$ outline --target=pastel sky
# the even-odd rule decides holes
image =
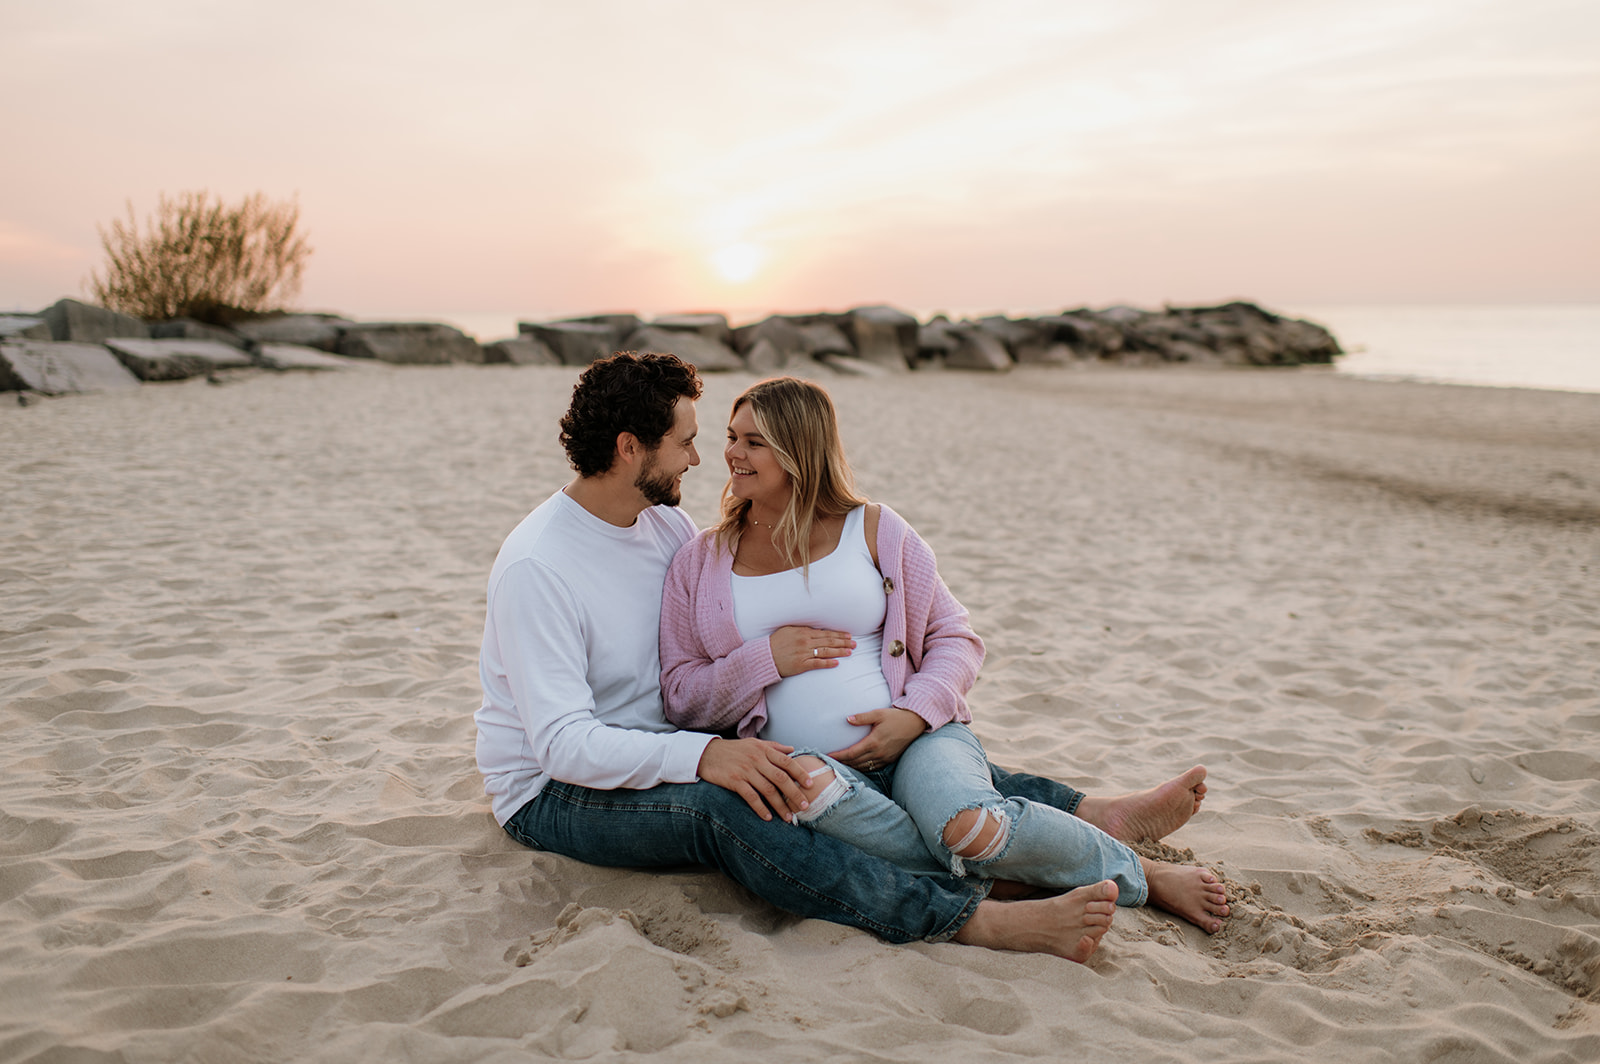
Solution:
[[[528,314],[723,309],[739,315],[887,302],[912,310],[1047,310],[1079,305],[1197,303],[1245,296],[1276,307],[1343,303],[1600,301],[1600,5],[1591,0],[1124,0],[1084,4],[1065,0],[822,0],[785,4],[746,0],[456,0],[452,2],[0,0],[0,90],[5,150],[0,172],[0,309],[37,309],[82,287],[102,258],[97,226],[185,189],[297,199],[313,247],[299,304],[369,317],[455,310]]]

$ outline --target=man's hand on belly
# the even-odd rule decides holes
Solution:
[[[846,718],[849,723],[872,728],[869,734],[853,745],[829,755],[852,768],[870,770],[881,768],[897,760],[908,746],[927,729],[927,722],[923,718],[908,710],[892,707],[854,714]]]
[[[697,771],[699,778],[738,793],[763,820],[770,820],[774,811],[782,819],[792,823],[794,814],[808,808],[801,786],[808,782],[808,773],[788,756],[794,748],[760,739],[728,740],[719,738],[713,740],[705,747]]]

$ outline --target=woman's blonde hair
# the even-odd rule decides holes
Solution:
[[[834,405],[826,390],[811,382],[788,376],[759,381],[735,400],[729,418],[748,403],[758,430],[790,479],[793,489],[788,503],[774,530],[773,543],[789,564],[808,572],[810,557],[809,545],[813,524],[818,517],[840,516],[869,501],[855,491],[853,474],[845,456]],[[752,504],[731,494],[731,477],[721,496],[721,520],[716,529],[718,542],[730,551]]]

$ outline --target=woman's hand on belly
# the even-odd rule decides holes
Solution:
[[[829,755],[852,768],[869,770],[880,768],[897,760],[908,746],[928,728],[923,718],[908,710],[890,707],[847,716],[848,723],[871,727],[870,733],[852,746]]]
[[[776,629],[770,636],[772,656],[780,677],[786,678],[804,671],[836,667],[838,658],[849,657],[856,645],[849,633],[801,626],[787,626]]]

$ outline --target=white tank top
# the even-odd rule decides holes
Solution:
[[[732,588],[736,624],[744,641],[767,637],[780,626],[799,625],[849,632],[857,644],[850,656],[840,659],[837,668],[806,670],[769,686],[765,692],[769,717],[759,737],[803,749],[832,753],[846,748],[865,736],[871,729],[846,723],[848,714],[890,707],[891,696],[880,662],[886,599],[881,572],[874,566],[864,533],[864,506],[848,512],[838,547],[826,557],[810,562],[808,582],[799,568],[762,576],[733,575]]]

